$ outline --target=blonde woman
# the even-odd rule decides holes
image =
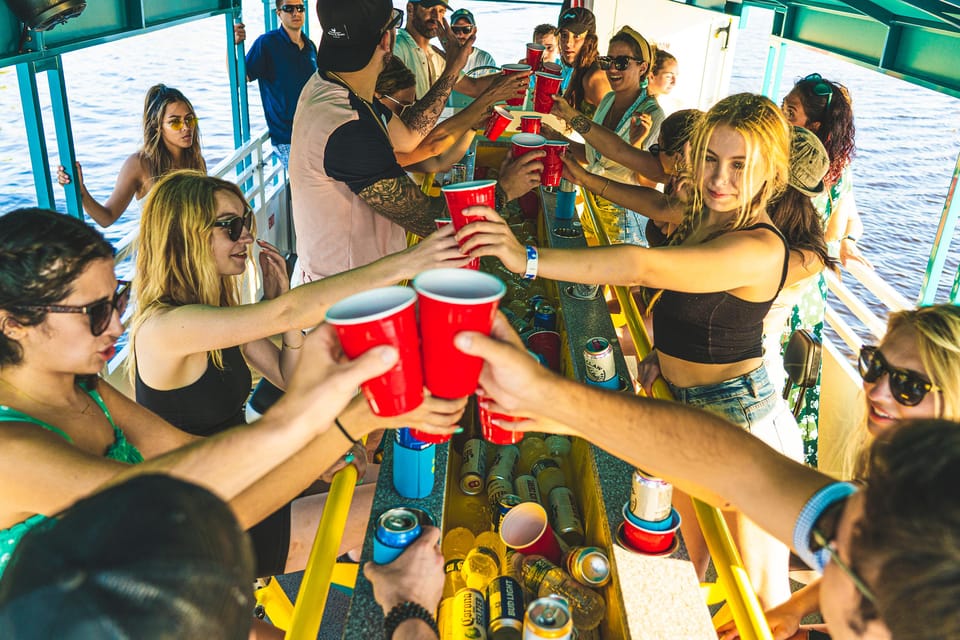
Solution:
[[[786,280],[788,245],[767,214],[767,203],[787,185],[790,128],[777,106],[764,96],[739,94],[721,100],[704,117],[691,139],[693,198],[668,246],[653,248],[625,245],[579,249],[538,249],[520,245],[506,224],[492,210],[482,210],[487,220],[461,229],[465,250],[474,256],[495,255],[513,272],[572,282],[644,286],[650,290],[657,349],[640,365],[640,379],[647,390],[661,372],[677,400],[720,413],[787,455],[799,459],[802,452],[796,424],[767,376],[762,357],[762,320]],[[732,519],[752,583],[763,603],[778,604],[789,597],[787,548],[738,514]],[[683,533],[690,555],[702,576],[709,558],[689,500],[675,500],[685,517]]]
[[[442,229],[415,247],[363,267],[290,290],[283,257],[267,243],[259,242],[265,299],[255,304],[239,304],[239,282],[250,258],[252,213],[236,184],[190,171],[179,171],[160,179],[149,196],[142,215],[137,260],[136,309],[131,328],[137,401],[178,428],[197,436],[211,436],[243,422],[243,408],[251,387],[251,366],[282,390],[299,360],[304,339],[303,330],[321,323],[329,305],[352,293],[408,279],[423,270],[439,266],[460,266],[466,262],[450,232]],[[309,528],[322,505],[322,498],[310,495],[275,513],[253,533],[261,563],[276,573],[303,568],[314,531]],[[348,432],[359,423],[378,423],[381,428],[406,425],[408,421],[444,424],[463,409],[463,402],[429,398],[422,407],[396,421],[376,419],[359,397],[339,419]],[[372,497],[372,487],[358,491],[344,538],[344,551],[360,545]],[[279,347],[270,338],[280,336]]]
[[[862,378],[866,404],[866,421],[850,443],[845,477],[863,477],[865,470],[865,457],[874,438],[905,421],[936,418],[960,422],[960,307],[943,304],[890,313],[886,333],[879,345],[864,345],[859,353],[858,368]],[[805,638],[806,627],[800,627],[803,618],[819,611],[820,579],[793,593],[789,601],[766,613],[775,640]],[[718,629],[722,640],[731,640],[740,637],[732,622]]]
[[[143,144],[140,150],[128,157],[122,166],[113,191],[102,205],[89,193],[84,182],[80,162],[76,163],[76,177],[84,211],[102,227],[109,227],[124,213],[135,196],[139,202],[145,197],[158,178],[173,170],[190,169],[206,172],[206,164],[201,152],[198,118],[190,101],[178,90],[159,83],[149,89],[145,97],[143,117]],[[58,181],[62,186],[71,182],[71,177],[62,165],[58,167]]]

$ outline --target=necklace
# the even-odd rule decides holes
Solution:
[[[379,125],[384,134],[389,138],[389,134],[386,126],[375,111],[372,104],[354,90],[351,85],[335,72],[329,71],[325,71],[326,74],[335,78],[343,85],[365,105],[370,112],[374,119]]]
[[[59,411],[63,411],[64,407],[41,400],[22,390],[0,377],[0,383],[12,390],[16,394],[21,396],[34,403],[48,407]],[[73,407],[67,407],[71,411],[79,413],[81,415],[87,415],[91,405],[89,396],[85,393],[82,396],[83,407],[80,409]]]

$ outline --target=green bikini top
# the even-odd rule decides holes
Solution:
[[[127,440],[124,434],[114,422],[111,415],[102,398],[96,390],[88,389],[82,385],[81,386],[101,409],[114,431],[114,441],[104,454],[105,458],[131,464],[143,463],[143,456],[136,447]],[[7,529],[0,529],[0,576],[1,576],[15,548],[26,533],[34,527],[49,518],[45,515],[37,514]],[[19,411],[0,404],[0,422],[23,422],[35,424],[60,436],[72,444],[72,439],[60,429]]]

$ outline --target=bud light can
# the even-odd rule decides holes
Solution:
[[[523,632],[523,640],[570,640],[573,633],[573,621],[567,602],[561,598],[546,596],[533,601],[528,607],[525,614]]]
[[[505,479],[499,478],[494,478],[488,482],[486,489],[489,502],[495,509],[502,498],[506,495],[513,493],[513,483]]]
[[[373,545],[373,561],[379,564],[387,564],[396,559],[421,533],[421,527],[418,515],[410,509],[399,507],[384,511],[378,518]]]
[[[619,389],[619,381],[617,373],[613,347],[608,339],[601,337],[595,337],[587,340],[583,353],[585,362],[587,382],[591,384],[614,390]]]
[[[524,501],[516,494],[507,494],[501,497],[496,506],[495,522],[496,524],[495,531],[499,531],[503,519],[509,510]]]
[[[499,576],[489,583],[487,587],[488,617],[488,636],[490,640],[521,640],[524,618],[524,600],[522,588],[518,581],[508,576]]]

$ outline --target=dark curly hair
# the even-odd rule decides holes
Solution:
[[[830,161],[830,167],[824,179],[828,185],[834,185],[839,179],[841,174],[855,156],[855,128],[851,100],[847,88],[842,84],[822,79],[808,77],[797,81],[794,86],[794,90],[799,98],[808,121],[803,126],[815,132],[827,150]],[[832,95],[819,95],[813,90],[822,82],[832,89]],[[819,127],[811,127],[809,123],[818,123]]]
[[[114,249],[99,232],[78,219],[49,210],[36,208],[27,208],[13,211],[3,216],[0,225],[0,308],[22,326],[36,326],[44,321],[47,312],[23,307],[55,304],[70,294],[75,280],[93,260],[114,257]],[[21,345],[0,332],[0,366],[18,364],[22,358]]]

